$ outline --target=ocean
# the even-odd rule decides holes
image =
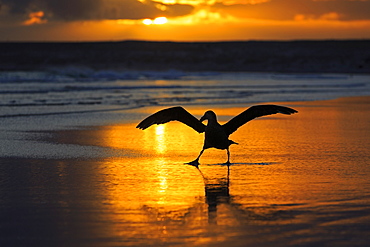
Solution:
[[[20,117],[24,119],[40,116],[55,116],[77,114],[83,118],[94,113],[113,113],[122,110],[154,106],[193,105],[201,105],[207,107],[214,105],[246,105],[254,103],[322,100],[350,96],[359,96],[370,95],[370,80],[368,75],[330,74],[303,74],[227,72],[184,72],[176,70],[164,71],[119,71],[109,70],[97,71],[90,69],[73,67],[55,69],[51,71],[20,71],[0,72],[0,103],[1,107],[0,118],[5,119]],[[94,121],[101,121],[98,116]]]
[[[173,68],[167,69],[153,69],[152,65],[142,69],[117,68],[114,63],[107,63],[98,67],[88,66],[92,62],[45,65],[48,55],[44,53],[41,60],[43,65],[22,64],[18,70],[14,65],[0,71],[0,246],[334,246],[366,246],[370,240],[370,151],[370,75],[365,73],[351,73],[343,68],[341,73],[310,71],[238,71],[214,69],[197,70]],[[240,144],[231,146],[231,166],[225,166],[226,154],[224,150],[206,150],[200,161],[199,168],[185,164],[198,156],[204,137],[183,124],[176,122],[153,126],[144,131],[134,128],[141,120],[160,109],[172,106],[182,106],[199,119],[207,109],[214,109],[222,124],[250,106],[256,104],[278,104],[295,108],[299,113],[289,116],[278,114],[254,120],[239,129],[230,138]],[[65,61],[61,51],[57,59]]]

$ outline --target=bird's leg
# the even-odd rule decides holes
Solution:
[[[230,163],[230,152],[228,147],[227,149],[227,154],[228,158],[226,163],[229,167]]]
[[[204,151],[204,149],[202,149],[200,153],[196,159],[195,160],[188,163],[189,165],[198,166],[199,164],[199,160]]]

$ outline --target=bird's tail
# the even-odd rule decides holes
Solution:
[[[231,140],[229,140],[229,146],[232,144],[237,144],[238,145],[240,143],[237,143]]]

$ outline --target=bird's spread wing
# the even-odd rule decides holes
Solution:
[[[274,105],[257,105],[249,108],[243,112],[233,118],[229,121],[223,125],[223,127],[226,133],[230,135],[232,133],[238,129],[238,128],[246,123],[251,120],[258,117],[279,113],[285,114],[289,115],[297,112],[296,110],[287,107]]]
[[[137,125],[137,128],[141,129],[145,129],[154,124],[162,124],[167,123],[167,122],[176,120],[181,122],[189,126],[198,132],[201,133],[205,131],[205,125],[183,108],[181,107],[173,107],[171,108],[164,109],[160,111],[159,111],[152,115],[146,118]]]

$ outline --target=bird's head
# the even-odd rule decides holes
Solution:
[[[205,112],[205,113],[200,119],[201,122],[205,121],[203,120],[213,121],[217,121],[217,119],[216,114],[212,111],[208,110],[210,111]]]

